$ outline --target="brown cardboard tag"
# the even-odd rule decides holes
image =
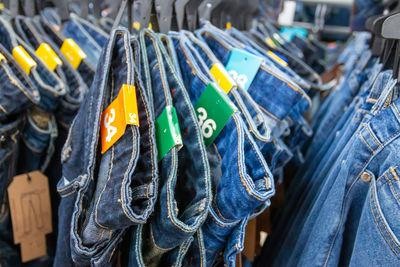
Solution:
[[[14,244],[21,244],[21,252],[22,262],[24,262],[37,258],[46,254],[46,242],[45,235],[52,232],[51,207],[48,180],[40,171],[36,171],[29,173],[15,176],[8,188],[8,193],[13,230]]]

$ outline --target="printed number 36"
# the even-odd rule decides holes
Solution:
[[[213,135],[213,131],[216,130],[217,125],[216,125],[215,121],[211,119],[207,119],[207,111],[202,107],[201,107],[197,109],[198,114],[199,113],[198,117],[200,126],[201,126],[202,133],[205,138],[209,138]]]

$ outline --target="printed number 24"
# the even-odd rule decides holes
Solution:
[[[198,114],[199,113],[198,117],[200,126],[202,131],[202,133],[205,138],[209,138],[213,135],[213,131],[216,130],[217,125],[216,125],[215,121],[211,119],[207,119],[207,111],[202,107],[201,107],[197,109]]]

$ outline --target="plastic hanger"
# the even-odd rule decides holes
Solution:
[[[171,29],[171,25],[173,12],[174,4],[175,0],[155,0],[157,19],[158,23],[159,31],[162,33],[166,34]]]
[[[188,29],[188,25],[186,13],[186,7],[190,0],[177,0],[174,5],[175,7],[175,13],[179,30]]]

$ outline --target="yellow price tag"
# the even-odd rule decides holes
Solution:
[[[140,23],[135,21],[134,23],[133,21],[133,28],[135,28],[138,32],[140,29],[140,25],[141,27]]]
[[[268,36],[265,40],[266,43],[271,47],[275,49],[277,47],[273,40],[269,37]]]
[[[32,67],[37,66],[37,64],[32,58],[26,51],[22,46],[16,46],[18,47],[14,47],[12,51],[12,55],[25,72],[25,73],[29,75]]]
[[[121,88],[119,93],[116,99],[106,108],[102,114],[101,121],[101,137],[102,149],[101,153],[105,152],[118,140],[122,137],[125,131],[127,125],[134,125],[139,126],[139,116],[138,112],[135,86],[131,85],[124,84]]]
[[[281,58],[271,51],[268,51],[267,54],[269,57],[279,64],[284,67],[288,66],[288,63],[286,62]]]
[[[229,74],[225,68],[221,63],[215,63],[210,70],[210,72],[217,82],[218,84],[223,90],[227,95],[233,87],[238,85],[237,84]]]
[[[4,60],[7,61],[5,57],[1,52],[0,54],[0,61]]]
[[[60,49],[61,52],[67,59],[76,70],[80,65],[81,61],[87,57],[83,50],[76,44],[74,40],[67,38],[63,43]]]
[[[229,29],[227,30],[231,29],[232,25],[231,22],[227,22],[226,25],[226,29]]]
[[[36,55],[41,59],[42,59],[47,66],[48,67],[53,71],[55,70],[55,69],[58,65],[62,65],[62,61],[61,60],[50,46],[46,43],[42,43],[36,51]]]

